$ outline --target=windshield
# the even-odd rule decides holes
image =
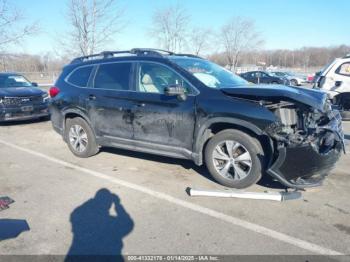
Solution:
[[[214,63],[205,60],[194,58],[188,58],[170,57],[169,59],[173,62],[177,64],[189,72],[205,85],[209,87],[218,89],[223,88],[228,88],[236,86],[249,84],[248,82],[233,73]]]
[[[26,87],[31,87],[32,85],[32,83],[30,82],[22,76],[20,75],[0,75],[0,88],[7,88]]]

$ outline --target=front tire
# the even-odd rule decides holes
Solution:
[[[79,157],[83,158],[87,158],[92,156],[96,154],[100,150],[96,142],[95,136],[91,128],[85,120],[79,117],[75,118],[66,120],[65,135],[65,140],[67,143],[69,148],[73,154]]]
[[[205,163],[211,175],[216,181],[225,186],[239,189],[248,187],[254,184],[260,180],[264,165],[265,159],[263,150],[258,140],[238,130],[230,129],[219,132],[210,139],[205,149]]]

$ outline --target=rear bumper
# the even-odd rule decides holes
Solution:
[[[64,130],[64,116],[62,115],[62,111],[53,104],[51,102],[49,105],[49,110],[51,117],[51,123],[54,130],[55,131],[59,134],[63,136]]]
[[[50,115],[47,104],[40,104],[42,105],[37,105],[33,106],[33,110],[29,112],[23,112],[20,107],[8,108],[4,107],[1,109],[0,107],[0,122],[20,121],[25,120],[35,119],[43,117],[46,117]]]
[[[291,148],[280,148],[278,157],[272,166],[267,171],[268,174],[286,186],[297,189],[303,189],[309,187],[313,187],[320,186],[324,179],[335,166],[336,163],[339,159],[342,153],[343,148],[342,143],[338,142],[334,149],[326,154],[320,154],[310,145]]]

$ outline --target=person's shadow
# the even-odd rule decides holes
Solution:
[[[123,246],[122,239],[131,232],[134,226],[134,222],[133,221],[122,205],[118,196],[105,189],[100,189],[96,194],[94,198],[90,199],[78,207],[71,213],[70,220],[72,225],[73,241],[71,246],[65,259],[65,261],[81,261],[82,257],[84,257],[89,261],[94,260],[98,261],[102,258],[99,256],[104,256],[104,259],[109,258],[114,261],[122,260],[121,253]],[[112,205],[116,214],[111,215],[110,212]]]

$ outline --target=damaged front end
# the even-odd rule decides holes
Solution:
[[[277,101],[260,101],[261,104],[275,114],[277,121],[267,127],[264,131],[271,137],[275,144],[275,152],[271,162],[267,171],[270,175],[285,185],[292,188],[301,189],[320,185],[325,177],[335,165],[340,157],[342,150],[345,154],[344,139],[342,128],[341,116],[338,111],[333,109],[329,101],[324,101],[322,109],[314,107],[293,101],[285,101],[282,99]]]

